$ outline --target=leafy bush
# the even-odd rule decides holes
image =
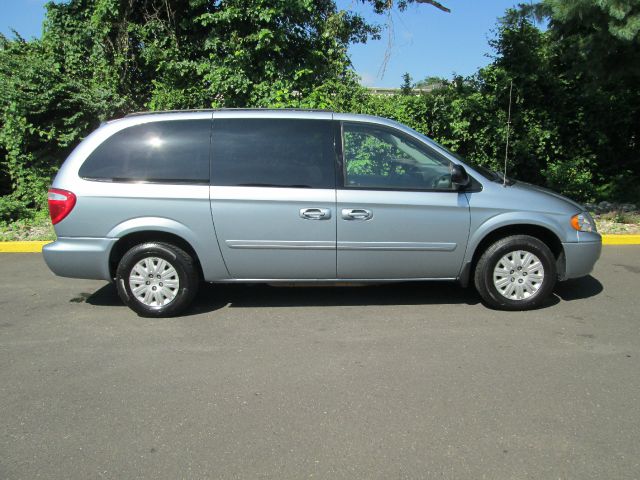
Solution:
[[[26,206],[24,202],[10,196],[0,196],[0,222],[8,222],[17,220],[21,218],[30,218],[34,212]]]
[[[544,171],[547,181],[547,186],[569,197],[577,199],[586,202],[594,201],[596,194],[593,184],[593,159],[580,157],[568,160],[552,160],[548,162],[547,167]]]

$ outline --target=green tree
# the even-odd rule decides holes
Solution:
[[[337,9],[333,0],[227,0],[223,2],[200,0],[72,0],[48,4],[42,39],[30,41],[0,37],[0,151],[3,155],[4,186],[10,182],[12,196],[30,205],[42,205],[51,176],[72,147],[102,121],[141,109],[197,108],[229,106],[309,106],[314,101],[324,104],[347,99],[346,90],[358,91],[358,87],[347,56],[347,45],[379,35],[379,28],[368,24],[360,16]]]
[[[394,0],[360,0],[364,3],[368,3],[372,5],[375,12],[381,14],[395,7],[402,11],[410,4],[416,3],[419,4],[427,4],[445,12],[449,13],[451,10],[441,3],[435,0],[398,0],[394,4]]]
[[[456,77],[441,88],[417,97],[375,100],[368,113],[379,112],[407,123],[476,162],[498,170],[504,158],[509,86],[512,80],[514,87],[509,172],[518,178],[551,187],[580,200],[604,199],[618,201],[640,201],[640,190],[638,186],[640,149],[638,142],[640,123],[640,51],[636,26],[638,5],[635,1],[594,1],[545,2],[533,8],[529,5],[508,11],[498,24],[495,38],[491,43],[495,53],[493,62],[469,78]],[[549,27],[541,31],[534,13],[545,15]]]
[[[596,1],[574,0],[563,2],[556,0],[547,0],[542,3],[543,9],[550,21],[549,35],[554,48],[554,70],[565,78],[563,104],[566,119],[571,114],[579,120],[572,123],[577,127],[563,131],[563,140],[575,137],[596,165],[595,182],[603,196],[619,200],[630,198],[640,199],[640,189],[637,180],[640,175],[640,70],[640,4],[635,0],[600,0]]]
[[[403,81],[400,87],[401,93],[403,95],[409,95],[412,93],[413,87],[412,79],[409,73],[404,73],[402,76]]]
[[[447,84],[447,79],[441,77],[435,76],[428,76],[423,79],[415,83],[415,88],[424,89],[432,89],[439,88]]]

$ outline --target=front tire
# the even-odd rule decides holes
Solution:
[[[485,303],[490,307],[503,310],[527,310],[540,307],[547,299],[553,291],[557,280],[557,272],[555,258],[547,245],[537,238],[526,235],[515,235],[498,240],[487,248],[480,258],[476,266],[474,279],[476,288]]]
[[[141,316],[146,317],[168,317],[177,315],[186,309],[190,304],[195,296],[199,283],[199,278],[194,260],[188,253],[172,244],[156,242],[150,242],[134,246],[123,256],[118,265],[116,276],[116,282],[119,296],[125,304]]]

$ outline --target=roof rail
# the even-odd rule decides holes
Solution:
[[[332,110],[322,109],[291,108],[290,108],[212,108],[208,109],[193,109],[171,110],[145,111],[128,113],[125,117],[129,117],[145,115],[159,114],[174,113],[199,112],[233,111],[289,111],[312,112],[327,112],[332,113]]]

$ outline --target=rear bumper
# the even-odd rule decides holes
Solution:
[[[560,279],[563,280],[582,277],[588,275],[592,270],[601,253],[602,245],[601,239],[600,241],[568,243],[563,243],[563,247],[565,256],[565,272]]]
[[[93,238],[61,237],[54,242],[43,246],[43,256],[46,263],[53,273],[63,277],[110,280],[109,261],[109,256],[112,246],[118,240],[114,238]]]

